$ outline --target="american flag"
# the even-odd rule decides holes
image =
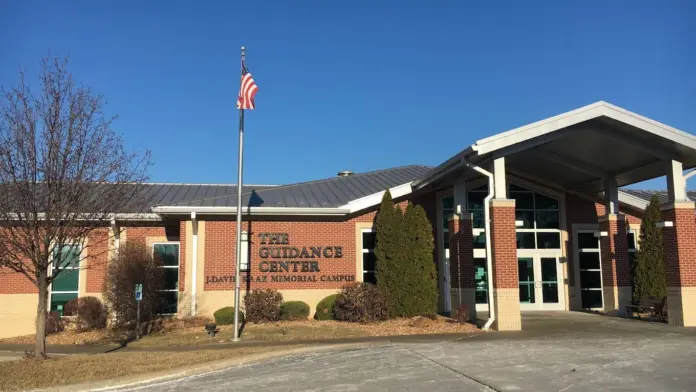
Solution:
[[[242,68],[241,85],[238,98],[237,107],[239,109],[255,109],[254,98],[258,90],[258,87],[253,79],[252,75],[249,72],[244,61],[242,61]]]

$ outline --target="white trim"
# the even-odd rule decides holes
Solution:
[[[471,148],[480,155],[487,154],[500,149],[560,130],[585,121],[603,116],[634,126],[647,132],[683,145],[692,149],[696,150],[696,138],[692,135],[603,101],[595,103],[555,116],[477,141]]]
[[[177,266],[170,266],[162,265],[162,269],[177,269],[177,283],[175,289],[164,289],[159,291],[164,292],[177,292],[177,312],[172,314],[178,314],[179,310],[179,286],[180,282],[179,282],[181,270],[181,248],[180,241],[157,241],[151,243],[151,251],[154,258],[154,253],[155,245],[177,245],[177,259],[178,263]],[[167,313],[163,315],[171,314]]]
[[[305,208],[283,207],[243,207],[243,215],[271,216],[278,215],[301,216],[330,216],[345,215],[351,212],[349,209],[339,208],[315,208],[309,207]],[[237,210],[236,206],[213,207],[199,206],[158,206],[152,207],[152,211],[157,214],[188,214],[195,212],[200,214],[217,215],[236,215]]]
[[[363,233],[372,233],[375,231],[371,228],[362,228],[364,229],[360,229],[360,237],[361,259],[361,266],[360,270],[363,276],[361,281],[364,281],[364,274],[368,272],[372,272],[374,273],[377,271],[373,270],[374,271],[365,270],[364,261],[364,259],[362,255],[372,253],[374,253],[374,249],[365,248],[364,242],[363,239]]]
[[[599,224],[572,224],[572,236],[574,260],[573,271],[575,275],[575,280],[574,291],[577,296],[576,305],[578,305],[579,309],[586,309],[582,307],[582,292],[580,270],[580,253],[597,253],[599,260],[599,269],[582,269],[585,271],[596,271],[600,273],[600,288],[588,289],[586,290],[596,291],[600,291],[602,300],[602,308],[592,308],[589,310],[603,311],[605,303],[602,276],[602,264],[601,243],[599,237],[595,236],[593,237],[597,239],[597,248],[579,248],[578,237],[579,233],[595,233],[599,232]]]
[[[53,291],[53,285],[54,281],[51,281],[48,288],[47,305],[48,311],[51,312],[51,303],[53,294],[76,294],[76,298],[80,298],[80,274],[81,266],[83,259],[82,254],[85,248],[79,243],[69,243],[67,244],[63,244],[63,247],[69,246],[72,247],[79,247],[78,260],[78,265],[76,266],[64,267],[63,270],[78,270],[78,283],[76,291]],[[55,263],[53,259],[54,253],[57,249],[55,246],[52,249],[51,256],[52,260],[49,266],[50,267],[48,271],[49,276],[52,276]]]

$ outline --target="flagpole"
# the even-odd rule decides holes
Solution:
[[[237,198],[236,233],[236,258],[235,281],[234,307],[235,311],[234,318],[234,336],[233,341],[236,342],[240,340],[239,335],[240,290],[240,277],[241,253],[242,209],[243,159],[243,144],[244,122],[244,109],[239,108],[239,140],[238,163]],[[241,50],[241,65],[240,75],[243,71],[243,64],[245,57],[245,49],[242,45]]]

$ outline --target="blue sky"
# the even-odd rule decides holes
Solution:
[[[131,149],[151,149],[153,156],[152,181],[235,183],[236,177],[238,115],[234,104],[239,82],[239,46],[248,47],[248,66],[258,83],[257,110],[247,115],[245,142],[245,183],[287,183],[334,176],[338,170],[365,171],[411,164],[437,165],[475,140],[603,99],[686,131],[696,134],[696,48],[696,2],[690,1],[432,1],[261,1],[171,2],[159,1],[37,2],[25,0],[0,4],[0,85],[15,84],[20,66],[35,76],[40,58],[50,53],[70,57],[73,76],[108,98],[108,112],[120,115],[115,127]],[[664,182],[652,181],[650,187],[664,187]]]

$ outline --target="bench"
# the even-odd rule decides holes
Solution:
[[[638,317],[640,318],[640,314],[648,312],[653,316],[660,318],[663,322],[667,320],[667,306],[666,297],[662,298],[656,297],[650,297],[646,298],[641,298],[638,302],[634,302],[626,306],[626,311],[630,316],[633,312],[638,313]]]

